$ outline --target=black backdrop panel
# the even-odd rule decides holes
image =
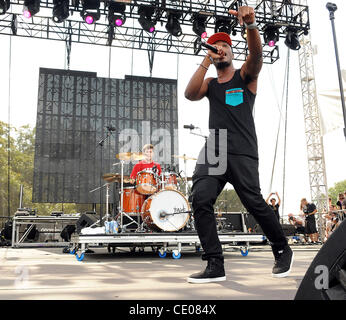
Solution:
[[[139,152],[144,144],[151,143],[155,145],[155,160],[165,167],[178,166],[173,154],[178,154],[178,141],[177,80],[129,76],[122,79],[98,78],[96,73],[40,68],[36,132],[34,172],[33,202],[69,203],[100,203],[100,192],[89,192],[106,183],[101,176],[106,173],[120,172],[119,160],[114,156],[121,152]],[[127,161],[124,164],[124,174],[129,175],[135,163]],[[114,127],[117,131],[111,131],[106,127]],[[113,192],[110,192],[110,201],[113,201]]]

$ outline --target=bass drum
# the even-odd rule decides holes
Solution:
[[[178,191],[174,190],[161,190],[146,199],[142,207],[142,218],[144,223],[148,229],[156,231],[166,231],[171,232],[178,231],[186,225],[190,216],[190,205],[184,195]]]

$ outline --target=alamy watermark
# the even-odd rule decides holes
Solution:
[[[314,285],[317,290],[325,290],[329,289],[329,270],[327,266],[323,265],[319,265],[315,267],[314,273],[317,274],[317,277],[315,278]]]
[[[163,165],[169,165],[172,161],[171,145],[173,140],[172,139],[170,130],[163,128],[156,129],[151,132],[150,121],[143,121],[142,124],[141,135],[134,129],[125,128],[119,134],[119,142],[121,146],[119,151],[120,153],[135,152],[140,151],[140,145],[151,144],[155,145],[155,152],[154,161],[155,161]],[[208,164],[209,168],[208,169],[210,175],[221,175],[225,173],[227,168],[227,129],[220,129],[216,134],[216,131],[211,129],[209,137],[197,160],[197,164]],[[173,135],[178,137],[178,129],[174,129]],[[205,153],[205,146],[207,151]]]

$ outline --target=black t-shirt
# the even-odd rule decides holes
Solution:
[[[219,84],[216,77],[209,82],[207,96],[209,100],[210,109],[209,120],[209,128],[214,131],[217,138],[219,129],[227,129],[227,153],[231,154],[244,155],[250,156],[258,159],[258,152],[257,139],[253,115],[253,108],[256,95],[249,90],[245,81],[240,77],[240,69],[235,71],[233,78],[229,81],[224,83]]]
[[[275,206],[274,206],[270,204],[269,207],[273,210],[275,214],[278,219],[279,220],[280,220],[279,209],[279,204],[275,204]]]
[[[315,204],[311,203],[308,203],[303,209],[304,214],[308,214],[311,213],[316,210],[316,208]],[[315,220],[315,215],[306,215],[305,218],[307,220]]]
[[[336,204],[339,208],[341,211],[342,209],[342,205],[343,201],[338,200]]]

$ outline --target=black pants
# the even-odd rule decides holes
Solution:
[[[231,183],[244,206],[250,214],[254,216],[266,236],[271,243],[273,250],[280,250],[287,245],[287,240],[280,224],[272,210],[262,197],[259,183],[258,160],[247,156],[233,155],[228,155],[227,164],[227,170],[223,175],[213,176],[208,175],[208,169],[210,166],[203,164],[197,164],[193,176],[192,199],[192,205],[194,213],[195,224],[204,252],[202,259],[206,260],[210,257],[222,257],[222,248],[218,237],[213,205],[227,182]]]

